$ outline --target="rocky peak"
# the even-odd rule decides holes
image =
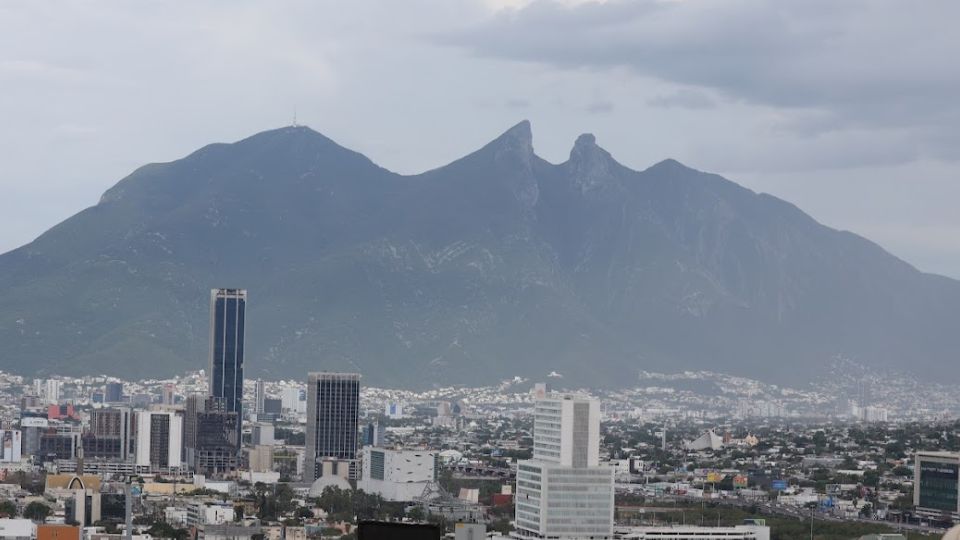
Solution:
[[[523,120],[509,129],[485,146],[481,151],[492,152],[496,163],[514,164],[518,161],[529,169],[534,155],[531,126],[529,120]]]
[[[580,135],[576,140],[570,154],[568,165],[571,169],[573,182],[580,188],[581,192],[585,192],[597,189],[613,180],[613,168],[617,163],[608,152],[596,144],[596,137],[592,134],[586,133]]]

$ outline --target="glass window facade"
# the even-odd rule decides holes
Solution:
[[[242,415],[245,325],[245,310],[247,298],[246,290],[239,289],[214,289],[211,293],[211,329],[210,396],[224,400],[227,410]]]
[[[955,463],[945,463],[921,459],[919,463],[919,506],[924,508],[956,513],[958,509],[958,482],[960,482],[960,467]]]
[[[385,474],[385,459],[384,452],[380,451],[370,451],[370,457],[371,461],[370,468],[370,477],[377,480],[384,480]]]
[[[316,468],[319,458],[333,458],[341,460],[356,460],[359,440],[358,433],[360,374],[328,373],[311,373],[308,379],[307,429],[306,454],[308,463],[314,464],[314,480],[320,472]]]

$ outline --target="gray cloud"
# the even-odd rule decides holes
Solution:
[[[299,120],[399,173],[419,172],[464,156],[523,118],[532,120],[537,153],[554,162],[564,161],[577,134],[590,131],[623,164],[641,169],[668,156],[791,200],[828,224],[861,232],[924,268],[960,274],[960,258],[949,236],[960,227],[956,209],[960,112],[954,102],[959,74],[952,64],[958,50],[953,28],[960,6],[940,0],[909,3],[878,0],[776,2],[707,0],[580,3],[573,8],[540,0],[520,9],[497,10],[526,0],[374,0],[346,3],[333,0],[252,0],[163,3],[92,0],[82,3],[0,2],[0,217],[0,252],[22,245],[61,220],[95,202],[103,191],[143,163],[176,159],[210,142],[235,140],[289,122],[296,107]]]
[[[591,114],[608,114],[614,111],[615,106],[613,102],[606,100],[598,100],[591,103],[586,107],[586,111]]]
[[[524,109],[528,108],[532,105],[528,100],[519,98],[509,98],[504,101],[504,107],[508,108],[517,109]]]
[[[676,107],[692,109],[710,109],[716,107],[716,102],[706,93],[702,91],[689,89],[681,89],[672,93],[664,95],[659,95],[648,100],[648,104],[655,107]]]
[[[769,2],[754,0],[664,2],[655,0],[613,2],[567,5],[539,0],[521,9],[506,11],[465,32],[443,38],[442,43],[461,47],[483,56],[547,64],[565,68],[628,69],[637,74],[690,87],[706,89],[748,104],[778,108],[788,111],[782,125],[816,133],[838,130],[876,128],[900,130],[903,137],[922,140],[918,153],[935,152],[942,157],[960,158],[960,150],[950,144],[960,112],[960,71],[953,66],[960,50],[955,24],[960,18],[960,3],[950,0],[915,2],[880,0]],[[650,100],[653,106],[680,106],[701,103],[680,92]]]

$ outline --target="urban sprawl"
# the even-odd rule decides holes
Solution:
[[[960,517],[960,428],[953,390],[895,374],[875,373],[838,358],[815,383],[798,389],[710,372],[628,374],[636,382],[618,390],[586,389],[554,372],[537,382],[517,377],[494,386],[437,388],[419,391],[364,386],[362,373],[315,371],[298,380],[272,381],[244,378],[246,290],[215,289],[210,298],[210,359],[196,371],[165,380],[125,381],[109,376],[27,378],[0,372],[0,537],[48,540],[106,540],[164,538],[226,540],[355,538],[360,521],[433,523],[455,540],[488,538],[633,539],[940,538]]]

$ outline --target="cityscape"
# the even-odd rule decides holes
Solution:
[[[955,0],[366,0],[0,1],[0,540],[960,540],[960,99],[960,3]]]
[[[826,379],[801,390],[710,372],[638,373],[634,389],[606,390],[571,387],[558,373],[537,382],[517,377],[489,387],[443,387],[422,391],[365,387],[362,373],[311,372],[301,380],[270,381],[245,377],[246,289],[213,289],[210,296],[210,359],[204,368],[165,380],[124,381],[108,376],[30,378],[0,373],[4,451],[0,463],[5,517],[0,519],[0,534],[10,537],[60,538],[67,533],[102,540],[113,537],[230,538],[352,538],[363,519],[435,524],[456,537],[569,538],[788,538],[799,525],[828,535],[875,534],[935,539],[958,517],[960,425],[947,389],[892,375],[872,374],[848,360],[833,361]]]

